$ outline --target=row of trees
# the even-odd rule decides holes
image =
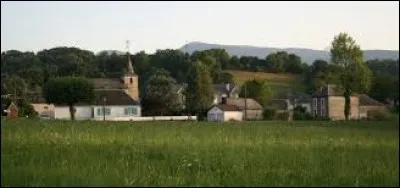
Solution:
[[[190,112],[202,112],[212,103],[212,83],[233,83],[233,76],[224,70],[229,69],[241,69],[257,71],[303,73],[308,92],[310,93],[320,86],[329,83],[341,86],[347,101],[352,92],[366,92],[370,89],[371,95],[381,100],[388,98],[398,99],[398,61],[370,61],[366,63],[362,60],[362,52],[353,39],[344,33],[340,33],[332,42],[331,59],[330,63],[320,60],[315,61],[310,67],[304,64],[298,56],[284,52],[271,53],[264,59],[253,57],[230,57],[224,49],[214,49],[194,52],[190,55],[177,50],[158,50],[153,54],[147,54],[143,51],[132,55],[134,71],[139,75],[139,87],[145,113],[154,114],[163,114],[178,110],[177,105],[168,101],[175,101],[176,96],[170,92],[176,83],[187,83],[187,106]],[[1,53],[2,94],[15,92],[19,97],[28,92],[41,92],[44,84],[48,82],[51,78],[63,76],[88,77],[118,77],[122,76],[126,67],[127,59],[124,55],[101,53],[97,55],[89,51],[81,50],[77,48],[69,48],[62,47],[41,51],[36,54],[28,52],[21,52],[13,50]],[[254,98],[261,104],[265,104],[265,100],[273,93],[263,81],[252,80],[244,84],[248,87],[248,96]],[[392,80],[382,84],[386,80]],[[392,89],[397,87],[397,91]],[[373,71],[371,74],[370,67]]]

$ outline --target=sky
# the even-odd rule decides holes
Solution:
[[[197,1],[177,2],[133,2],[92,2],[58,2],[7,2],[1,1],[1,51],[11,50],[30,51],[36,52],[45,49],[61,46],[76,47],[97,53],[102,50],[115,50],[126,51],[125,41],[130,40],[129,52],[137,52],[143,50],[149,53],[154,53],[156,49],[179,48],[186,43],[195,41],[216,44],[239,45],[246,45],[283,48],[294,47],[307,48],[321,50],[328,49],[335,35],[341,32],[346,32],[355,39],[357,44],[364,50],[373,49],[399,50],[399,2],[281,2],[201,2]]]

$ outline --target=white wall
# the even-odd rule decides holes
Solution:
[[[208,111],[207,116],[207,120],[210,121],[221,121],[225,120],[223,118],[223,111],[222,111],[218,108],[216,107],[214,107]]]
[[[76,110],[75,117],[78,120],[84,119],[88,119],[103,120],[103,115],[97,115],[97,109],[103,109],[103,106],[75,106]],[[139,106],[135,106],[137,109],[137,114],[135,115],[125,115],[125,107],[130,107],[128,106],[105,106],[106,108],[110,108],[110,115],[106,115],[105,118],[107,120],[115,118],[126,117],[140,117],[141,115],[141,107]],[[70,119],[70,116],[69,107],[60,106],[56,106],[54,112],[56,120],[57,119]],[[92,118],[92,114],[93,112],[93,116]]]
[[[197,121],[197,116],[154,116],[150,117],[151,116],[147,117],[109,117],[105,119],[108,121],[168,121],[187,120]],[[102,121],[104,120],[101,118],[98,118],[93,120]]]
[[[241,111],[226,111],[228,112],[224,112],[224,121],[230,121],[232,119],[238,121],[242,121],[243,119],[243,112]]]
[[[76,111],[75,114],[75,119],[78,120],[86,120],[91,119],[92,110],[90,106],[75,106]],[[70,119],[70,116],[69,107],[61,106],[56,106],[54,110],[54,118],[57,119]]]
[[[57,119],[70,119],[70,116],[69,107],[61,106],[55,106],[54,111],[54,118]]]
[[[110,108],[110,115],[106,115],[105,118],[107,120],[111,120],[115,118],[120,118],[124,119],[126,116],[129,120],[129,117],[140,117],[141,115],[141,107],[139,106],[113,106],[109,105],[111,106],[105,106],[106,108]],[[137,109],[137,114],[135,115],[125,115],[125,108],[128,107],[136,107]],[[97,120],[103,120],[103,115],[98,115],[97,113],[97,109],[103,109],[103,106],[93,106],[94,110],[94,119]]]

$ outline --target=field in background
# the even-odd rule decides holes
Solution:
[[[293,89],[297,91],[301,91],[305,88],[304,87],[302,82],[303,78],[301,75],[297,75],[288,73],[271,73],[257,72],[235,71],[227,71],[229,72],[234,76],[234,80],[236,84],[242,85],[245,81],[255,79],[261,80],[265,80],[271,87],[271,88],[275,90],[284,89]]]
[[[2,120],[1,129],[1,186],[399,186],[399,129],[397,122],[240,122],[224,123],[224,124],[201,122],[89,122],[24,120]]]

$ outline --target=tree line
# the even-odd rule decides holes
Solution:
[[[246,71],[303,74],[307,93],[311,94],[315,89],[329,83],[335,83],[347,89],[347,94],[357,90],[368,93],[373,97],[381,101],[388,99],[398,100],[398,60],[375,60],[364,62],[361,57],[362,52],[351,37],[344,35],[339,35],[334,39],[330,62],[322,60],[317,60],[310,65],[303,62],[299,56],[282,51],[270,54],[263,59],[246,56],[238,57],[229,55],[225,49],[212,49],[201,51],[197,51],[191,54],[172,49],[158,50],[153,54],[149,54],[143,51],[130,55],[135,73],[139,74],[139,85],[140,95],[143,100],[143,110],[151,114],[166,113],[177,110],[177,105],[169,102],[175,95],[165,95],[167,91],[171,91],[172,85],[187,83],[188,87],[187,92],[193,91],[193,93],[186,93],[188,109],[195,111],[204,110],[210,100],[207,92],[212,90],[211,83],[233,83],[233,76],[226,70],[242,70]],[[99,54],[77,48],[59,47],[46,50],[42,50],[37,53],[12,50],[1,53],[1,74],[2,78],[1,91],[2,95],[15,93],[22,99],[29,92],[42,92],[44,84],[53,78],[69,76],[92,78],[98,77],[119,78],[124,74],[127,62],[127,56],[104,52]],[[262,104],[268,90],[264,83],[253,81],[246,82],[253,93],[248,93]],[[347,50],[352,53],[349,62],[341,61],[347,58],[345,54],[340,53]],[[205,104],[199,103],[190,99],[201,99]],[[156,111],[148,106],[159,106]],[[353,74],[360,74],[354,78]],[[343,48],[340,44],[346,44]],[[207,96],[203,100],[201,96]]]

